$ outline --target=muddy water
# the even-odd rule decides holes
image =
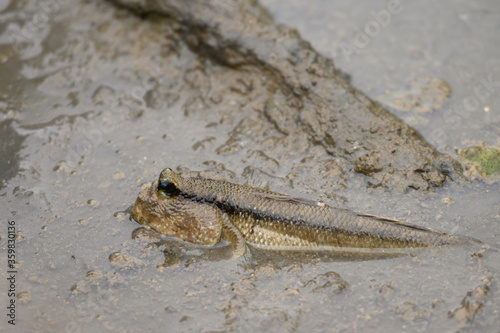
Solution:
[[[391,217],[482,240],[486,244],[499,247],[500,200],[498,183],[479,180],[448,180],[439,187],[400,188],[375,176],[353,172],[353,162],[295,126],[287,134],[287,122],[271,107],[268,83],[274,78],[251,66],[229,66],[197,51],[192,36],[179,21],[154,15],[143,18],[98,0],[71,4],[62,0],[47,8],[33,0],[3,2],[0,6],[0,57],[1,157],[2,266],[6,268],[7,220],[16,221],[17,292],[16,327],[19,331],[237,331],[425,331],[495,331],[500,323],[498,280],[500,256],[495,250],[476,247],[415,251],[400,257],[298,254],[251,250],[251,255],[229,262],[226,244],[211,249],[189,246],[141,229],[123,212],[135,199],[142,185],[151,182],[165,166],[191,174],[243,183],[249,180],[267,182],[272,190],[324,201],[344,208]],[[347,62],[335,46],[345,37],[348,42],[355,16],[360,27],[370,20],[370,7],[351,7],[334,3],[303,7],[294,3],[286,8],[265,3],[278,20],[296,28],[324,54],[334,58],[337,67],[352,75],[352,83],[374,98],[402,86],[421,74],[445,80],[451,87],[451,96],[441,109],[425,113],[391,110],[410,123],[443,152],[451,154],[470,140],[495,142],[498,135],[498,94],[490,97],[474,117],[462,118],[461,126],[446,120],[450,103],[464,101],[478,79],[498,72],[498,67],[486,67],[500,50],[492,43],[495,3],[481,8],[443,4],[433,10],[425,4],[402,13],[375,40]],[[406,38],[415,24],[431,29],[437,21],[445,35],[426,33],[411,42]],[[2,277],[1,304],[7,304],[7,285]],[[391,41],[396,38],[406,43],[402,54]],[[276,86],[275,106],[285,98]],[[0,324],[3,331],[11,328],[4,316]],[[445,28],[463,21],[457,30]],[[471,41],[484,50],[475,53]],[[440,128],[445,136],[430,135]],[[446,48],[442,40],[454,40]]]

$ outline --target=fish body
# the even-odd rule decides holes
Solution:
[[[195,243],[209,245],[215,245],[221,237],[238,243],[245,242],[258,247],[281,249],[324,249],[347,248],[365,249],[372,248],[407,248],[436,246],[459,243],[462,238],[428,228],[408,224],[397,220],[365,214],[361,214],[348,210],[331,207],[323,203],[289,196],[248,185],[240,185],[224,181],[196,178],[184,178],[167,167],[160,175],[159,180],[152,183],[151,187],[141,192],[132,210],[132,216],[138,222],[149,226],[161,233]]]

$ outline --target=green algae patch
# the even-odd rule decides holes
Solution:
[[[487,146],[484,143],[479,145],[465,148],[458,151],[460,159],[467,165],[468,173],[473,177],[475,172],[484,177],[495,175],[500,175],[500,147],[495,147]]]

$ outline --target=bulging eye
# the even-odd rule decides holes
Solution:
[[[174,183],[164,179],[165,180],[159,180],[158,185],[158,190],[169,196],[175,194],[178,190],[175,184]]]

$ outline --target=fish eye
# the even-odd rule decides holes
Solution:
[[[164,180],[159,180],[158,185],[158,190],[164,193],[165,194],[170,196],[178,192],[178,190],[175,184],[175,183],[168,181],[170,180],[162,179]]]

